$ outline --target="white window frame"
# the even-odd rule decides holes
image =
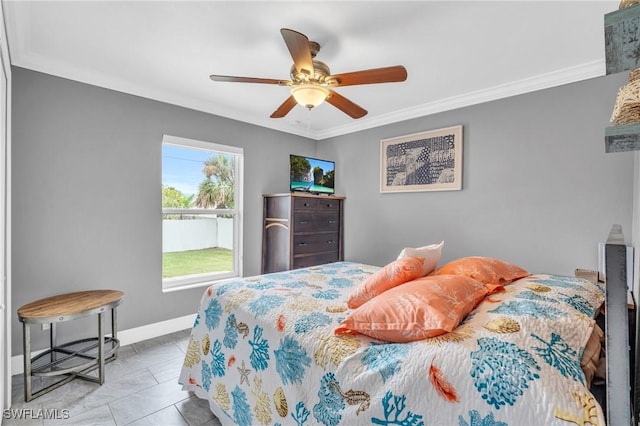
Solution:
[[[213,153],[220,153],[234,156],[234,209],[197,209],[162,208],[162,214],[201,214],[205,212],[209,214],[233,215],[233,270],[229,272],[218,272],[192,275],[162,279],[162,292],[168,292],[199,287],[208,286],[218,281],[242,276],[243,260],[242,234],[243,230],[243,184],[244,154],[242,148],[197,140],[167,135],[163,135],[162,145],[169,145],[179,147],[209,151]]]

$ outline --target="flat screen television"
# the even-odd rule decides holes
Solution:
[[[310,157],[295,155],[290,155],[290,191],[294,192],[298,191],[316,194],[333,194],[335,191],[335,183],[334,179],[335,169],[335,162],[331,161],[318,159]]]

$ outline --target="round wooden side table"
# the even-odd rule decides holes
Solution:
[[[123,301],[124,293],[116,290],[89,290],[52,296],[29,303],[18,309],[18,316],[23,325],[24,391],[25,401],[29,401],[55,389],[76,378],[80,378],[100,384],[104,383],[104,365],[116,358],[119,345],[117,334],[116,307]],[[98,337],[77,340],[59,345],[56,340],[56,324],[98,314]],[[31,359],[30,326],[34,324],[50,324],[50,348]],[[62,379],[35,392],[32,392],[31,376],[46,377],[51,376],[67,376]],[[111,336],[104,337],[103,314],[111,309]],[[98,377],[86,374],[98,368]]]

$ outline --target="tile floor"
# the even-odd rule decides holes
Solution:
[[[105,366],[106,382],[102,385],[76,379],[49,393],[43,395],[27,403],[24,402],[23,375],[12,376],[12,411],[23,414],[23,419],[12,418],[5,412],[0,420],[3,426],[16,425],[22,426],[31,425],[45,426],[54,425],[104,425],[213,426],[220,425],[219,421],[210,411],[207,402],[188,392],[182,391],[178,379],[189,337],[189,329],[171,334],[121,347],[116,360]],[[52,417],[51,413],[58,415],[58,419],[37,418],[39,411],[49,413],[48,417]],[[35,378],[32,385],[36,391],[41,388],[40,378]],[[62,419],[67,414],[68,419]]]

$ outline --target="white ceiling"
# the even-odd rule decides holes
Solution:
[[[618,1],[445,1],[255,1],[3,1],[11,59],[14,65],[316,139],[320,139],[491,100],[604,75],[604,14],[618,9]],[[284,27],[298,30],[322,46],[317,58],[329,65],[333,74],[403,64],[408,70],[408,79],[401,83],[340,87],[335,90],[369,111],[369,115],[356,121],[327,103],[309,111],[298,105],[282,120],[268,117],[288,96],[288,88],[274,85],[212,82],[209,74],[288,79],[292,61],[279,30]]]

